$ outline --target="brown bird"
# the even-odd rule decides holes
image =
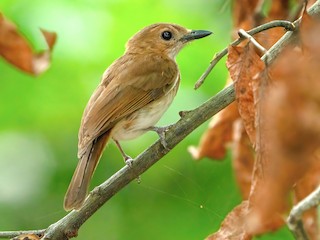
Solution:
[[[125,54],[118,59],[104,72],[101,82],[92,95],[84,111],[79,131],[78,154],[79,161],[64,199],[64,208],[68,210],[81,208],[88,191],[89,183],[107,142],[110,138],[114,140],[126,162],[130,164],[132,160],[121,148],[119,141],[133,139],[150,130],[156,131],[159,135],[162,143],[166,146],[163,136],[166,129],[154,127],[171,103],[177,92],[180,80],[179,70],[175,58],[179,51],[190,41],[210,35],[211,31],[197,30],[189,30],[178,25],[160,23],[146,27],[133,36],[127,43]]]

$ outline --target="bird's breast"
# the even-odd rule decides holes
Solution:
[[[130,140],[135,138],[141,135],[147,131],[150,127],[154,126],[160,119],[171,104],[177,92],[179,85],[179,74],[176,80],[170,90],[160,98],[153,101],[147,105],[131,114],[116,124],[112,130],[111,134],[114,139],[119,141],[126,140]]]

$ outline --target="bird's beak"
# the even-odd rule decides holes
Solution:
[[[180,40],[183,41],[190,41],[195,39],[199,39],[207,36],[213,33],[211,31],[201,30],[191,30],[190,32],[183,36]]]

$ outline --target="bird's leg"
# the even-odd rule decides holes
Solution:
[[[113,139],[116,144],[116,145],[120,151],[122,156],[123,156],[125,162],[128,167],[132,167],[133,161],[133,159],[125,153],[120,144],[117,140]],[[137,182],[140,184],[141,183],[141,179],[139,175],[137,178]]]
[[[113,139],[116,144],[116,145],[120,151],[123,158],[126,164],[130,167],[132,166],[133,160],[132,158],[125,153],[120,144],[117,140]]]
[[[168,149],[167,143],[165,139],[166,132],[167,132],[172,125],[167,125],[169,126],[159,127],[153,126],[146,129],[150,131],[155,131],[158,135],[160,139],[161,144],[162,144],[165,149]]]

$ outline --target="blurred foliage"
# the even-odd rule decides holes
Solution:
[[[103,72],[112,62],[123,53],[125,42],[136,32],[144,26],[157,22],[173,22],[191,29],[204,29],[213,31],[214,35],[193,43],[182,51],[177,59],[182,74],[182,84],[176,99],[159,124],[164,125],[178,121],[178,111],[194,108],[223,88],[227,74],[223,61],[219,63],[202,87],[195,92],[192,88],[197,79],[207,67],[212,56],[228,44],[231,29],[230,2],[202,0],[198,1],[166,0],[155,1],[143,0],[100,0],[52,1],[0,0],[0,11],[18,26],[38,52],[46,46],[40,36],[39,27],[58,33],[58,41],[54,48],[51,68],[39,77],[32,77],[21,72],[0,58],[0,215],[0,230],[17,230],[45,228],[66,214],[62,207],[64,194],[77,162],[77,133],[83,109]],[[114,197],[87,222],[80,230],[78,239],[114,239],[202,239],[216,230],[226,214],[240,201],[240,196],[234,182],[230,159],[220,162],[204,160],[200,162],[193,161],[186,150],[187,146],[198,143],[201,133],[207,128],[206,123],[189,136],[158,163],[141,176],[142,183],[133,182]],[[98,185],[124,165],[120,154],[113,143],[109,143],[92,181],[92,186]],[[141,152],[158,138],[154,133],[148,133],[138,139],[123,144],[127,153],[134,157]],[[264,237],[268,239],[288,239],[289,233],[284,229],[280,234]]]

